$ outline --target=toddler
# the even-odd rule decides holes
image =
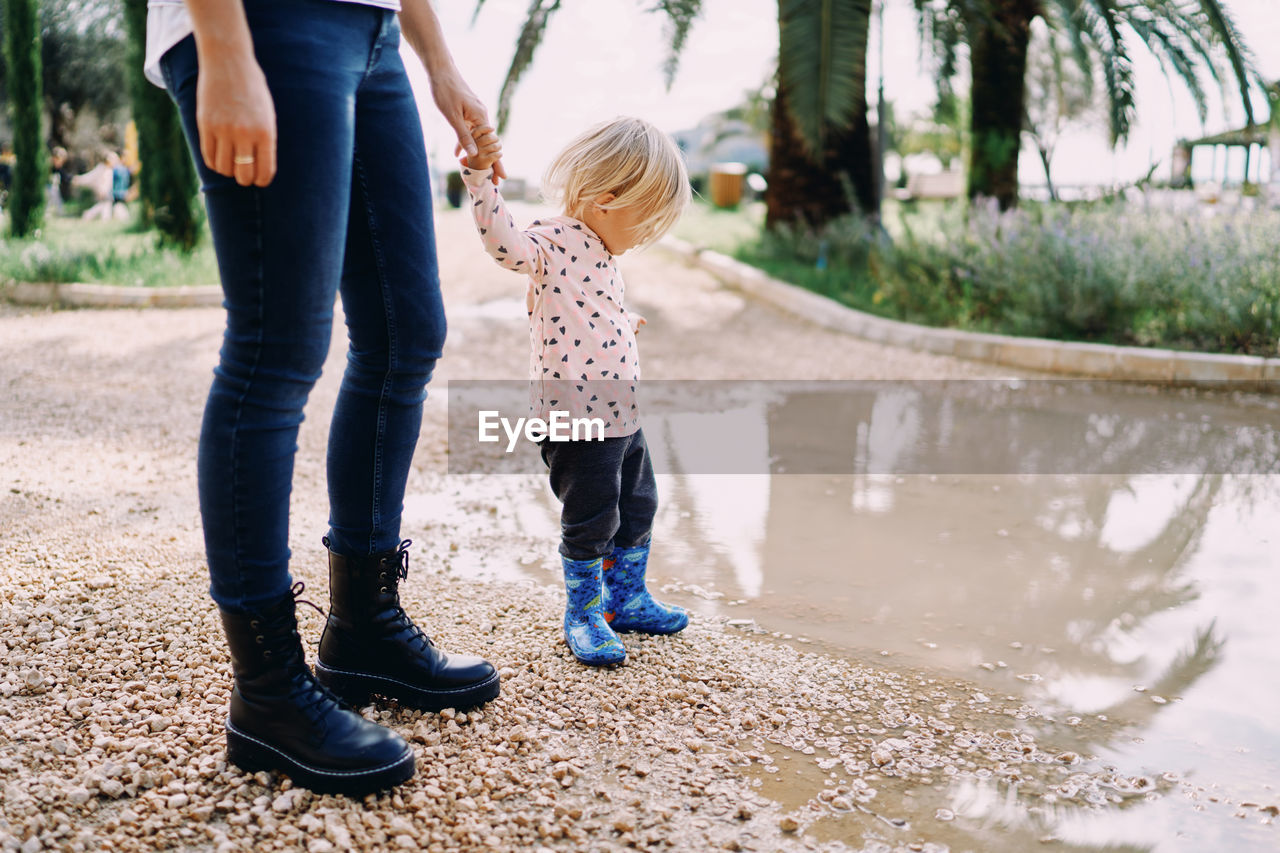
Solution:
[[[462,176],[471,196],[474,221],[487,251],[502,267],[529,276],[526,303],[529,318],[534,406],[545,421],[553,410],[603,421],[603,440],[541,441],[541,455],[549,469],[551,488],[563,505],[561,553],[567,596],[563,636],[577,660],[593,666],[624,662],[627,653],[615,632],[676,633],[689,623],[685,610],[654,600],[644,585],[651,531],[657,504],[656,485],[634,398],[640,371],[635,335],[644,319],[624,308],[624,283],[615,256],[658,239],[679,219],[692,195],[682,156],[670,138],[646,121],[622,117],[592,128],[570,143],[553,161],[544,179],[544,191],[559,196],[564,214],[535,222],[526,230],[517,229],[493,180],[492,166],[501,156],[501,146],[491,127],[474,129],[479,154],[463,159]]]

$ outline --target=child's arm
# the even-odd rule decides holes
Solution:
[[[478,154],[463,158],[461,173],[472,200],[472,215],[478,232],[487,252],[504,268],[541,279],[544,270],[545,250],[537,238],[516,227],[497,188],[492,181],[492,165],[501,156],[501,147],[492,129],[487,127],[476,128],[474,136],[478,147]]]

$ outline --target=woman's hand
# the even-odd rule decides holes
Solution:
[[[500,161],[502,148],[499,140],[493,128],[486,125],[482,125],[471,130],[472,139],[478,153],[470,153],[462,159],[462,164],[467,168],[478,171],[486,170]],[[455,154],[460,154],[462,149],[460,144],[455,150]]]
[[[438,70],[430,76],[433,98],[442,114],[457,134],[458,141],[455,153],[459,154],[465,150],[469,162],[480,154],[480,148],[474,135],[483,129],[493,132],[484,105],[454,70]],[[483,167],[468,166],[472,168],[488,168],[491,164],[494,170],[493,181],[496,185],[499,178],[505,178],[506,174],[501,161],[500,154]]]
[[[472,133],[473,128],[489,127],[489,119],[483,103],[470,89],[460,75],[450,53],[438,19],[429,0],[402,0],[399,16],[403,35],[422,61],[429,76],[433,98],[439,110],[455,131],[458,142],[456,152],[466,151],[468,158],[478,155],[479,151]],[[500,159],[492,164],[494,170],[493,183],[507,176]]]
[[[186,0],[186,7],[192,19],[198,57],[197,102],[196,119],[202,158],[212,171],[234,178],[241,185],[267,186],[275,176],[277,131],[274,104],[263,73],[254,54],[251,36],[241,3],[224,0]]]
[[[197,86],[197,122],[202,156],[207,165],[217,173],[232,177],[242,186],[255,185],[261,187],[269,184],[275,175],[277,130],[274,104],[263,73],[255,60],[251,56],[238,59],[218,57],[201,62]]]

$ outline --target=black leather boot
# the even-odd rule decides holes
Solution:
[[[221,610],[222,622],[230,648],[235,679],[226,726],[228,760],[247,772],[278,770],[288,774],[295,784],[318,792],[358,796],[404,782],[415,774],[414,752],[398,734],[363,718],[319,683],[307,665],[296,622],[295,600],[303,588],[300,582],[286,596],[255,613],[242,614]]]
[[[476,656],[445,654],[412,622],[399,603],[398,582],[408,576],[408,539],[394,550],[363,557],[346,557],[329,549],[331,605],[315,668],[319,680],[351,704],[362,705],[374,693],[421,710],[466,709],[496,698],[501,688],[498,674],[489,662]]]

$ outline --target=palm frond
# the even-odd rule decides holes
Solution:
[[[512,96],[520,79],[530,65],[536,51],[542,40],[550,17],[561,7],[561,0],[530,0],[525,22],[518,37],[515,51],[500,93],[496,116],[498,132],[504,131],[509,117]]]
[[[663,67],[665,83],[669,90],[679,66],[679,60],[692,25],[701,12],[702,0],[660,0],[656,5],[648,11],[664,13],[668,19],[669,52]]]
[[[1080,5],[1082,27],[1097,47],[1107,93],[1111,144],[1115,144],[1126,137],[1131,129],[1136,109],[1133,68],[1120,30],[1121,14],[1116,0],[1084,0]]]
[[[828,128],[847,129],[865,104],[865,67],[871,0],[779,0],[780,41],[779,50],[780,83],[786,97],[788,110],[805,147],[815,157],[824,148]]]
[[[1057,9],[1056,14],[1050,10],[1045,17],[1051,28],[1055,25],[1065,35],[1073,57],[1078,67],[1091,83],[1094,77],[1094,64],[1090,53],[1086,34],[1082,27],[1083,16],[1079,0],[1054,0],[1054,6],[1050,9]]]
[[[1164,30],[1159,21],[1131,19],[1130,26],[1146,44],[1159,63],[1166,77],[1171,76],[1170,71],[1177,75],[1192,96],[1197,108],[1199,118],[1202,123],[1207,119],[1208,103],[1205,91],[1201,84],[1199,71],[1194,60],[1185,50],[1176,37]]]
[[[476,4],[472,14],[471,25],[474,26],[486,0],[476,0]]]
[[[1242,104],[1246,114],[1247,121],[1251,124],[1255,122],[1250,94],[1250,86],[1255,83],[1265,87],[1265,83],[1253,68],[1254,64],[1251,56],[1234,22],[1220,0],[1199,0],[1199,7],[1209,28],[1223,48],[1236,77]]]
[[[1223,76],[1219,70],[1220,58],[1214,55],[1211,34],[1205,32],[1200,22],[1188,16],[1183,3],[1178,3],[1173,0],[1160,0],[1162,7],[1162,19],[1177,30],[1181,39],[1201,60],[1200,69],[1204,70],[1223,90],[1225,100],[1225,88],[1223,88]]]

